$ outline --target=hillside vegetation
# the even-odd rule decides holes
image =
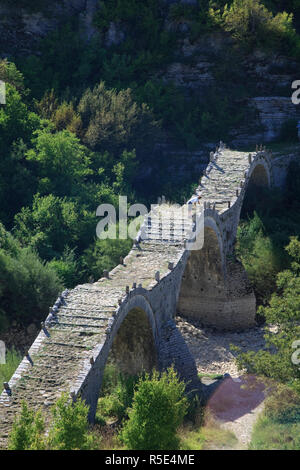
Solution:
[[[225,140],[230,130],[245,119],[241,106],[233,100],[256,92],[243,83],[243,76],[237,66],[236,58],[247,54],[256,48],[299,58],[299,36],[297,32],[300,8],[297,2],[247,0],[219,1],[200,1],[195,5],[169,4],[158,0],[148,0],[142,3],[136,0],[108,0],[101,3],[93,22],[99,33],[88,42],[82,41],[76,16],[43,39],[32,54],[3,57],[0,62],[0,79],[6,82],[6,105],[0,106],[0,172],[1,268],[4,274],[0,307],[1,328],[7,327],[15,320],[24,324],[28,323],[33,303],[36,307],[33,319],[41,319],[62,286],[68,287],[100,277],[104,269],[111,269],[130,248],[130,240],[98,240],[95,231],[97,223],[96,208],[102,203],[111,203],[117,208],[119,195],[127,195],[129,204],[135,201],[150,203],[162,194],[179,203],[191,193],[193,180],[183,177],[179,188],[173,185],[167,170],[171,160],[164,161],[154,152],[155,144],[168,140],[183,149],[194,149],[203,142]],[[195,89],[188,92],[175,84],[162,79],[162,71],[178,57],[177,45],[185,36],[178,26],[185,22],[189,25],[189,39],[192,43],[208,34],[226,34],[233,42],[228,55],[217,62],[214,73],[222,82],[222,87],[215,86],[202,98]],[[48,9],[46,3],[21,0],[16,3],[29,12]],[[123,34],[119,43],[107,44],[107,34],[112,21]],[[141,172],[150,166],[157,169],[157,177],[138,179]],[[233,82],[227,79],[229,72]]]

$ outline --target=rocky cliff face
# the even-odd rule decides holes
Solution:
[[[184,89],[188,95],[192,91],[204,99],[208,91],[213,87],[221,92],[223,87],[228,90],[228,85],[249,87],[249,94],[235,104],[246,109],[247,119],[245,124],[233,130],[231,134],[233,145],[246,145],[250,143],[269,142],[279,137],[283,124],[290,120],[300,120],[300,106],[295,106],[291,100],[292,90],[291,86],[293,81],[299,79],[299,63],[290,58],[267,53],[257,50],[250,54],[230,58],[229,50],[234,50],[234,44],[232,38],[225,34],[217,32],[213,34],[209,34],[194,43],[190,42],[188,32],[179,44],[177,54],[178,60],[167,66],[159,75],[164,81],[172,82]],[[237,72],[236,60],[239,60]],[[171,28],[170,23],[167,28]]]
[[[4,4],[0,5],[0,28],[1,46],[0,57],[8,57],[17,53],[25,55],[35,51],[39,41],[42,38],[75,15],[79,20],[83,35],[86,39],[90,39],[95,33],[92,23],[93,16],[98,4],[98,0],[54,0],[41,7],[41,11],[36,12],[29,9],[6,5]]]
[[[232,141],[236,146],[243,145],[248,143],[271,142],[280,137],[281,132],[284,124],[291,120],[294,121],[300,120],[300,108],[292,103],[291,98],[277,96],[275,97],[257,97],[249,99],[248,103],[248,107],[254,109],[256,117],[256,122],[252,123],[253,133],[249,134],[250,126],[245,126],[232,132]]]
[[[172,82],[183,89],[188,97],[192,92],[205,100],[207,91],[214,89],[221,91],[231,85],[235,87],[249,85],[249,96],[245,96],[237,106],[246,109],[247,121],[231,131],[231,144],[238,146],[253,143],[268,142],[278,137],[285,122],[292,119],[296,120],[300,119],[300,106],[293,105],[290,99],[292,82],[299,78],[299,63],[289,58],[265,53],[259,50],[236,57],[230,53],[234,50],[234,42],[230,36],[218,31],[203,36],[197,41],[191,41],[190,22],[183,20],[171,21],[166,17],[165,28],[179,34],[173,61],[155,75],[166,82]],[[98,5],[98,0],[55,0],[45,4],[41,11],[36,12],[4,5],[0,5],[0,28],[1,46],[0,57],[8,57],[16,53],[26,55],[36,51],[39,40],[63,23],[75,16],[79,21],[79,26],[85,41],[90,39],[98,33],[93,26],[93,17]],[[104,38],[104,44],[108,47],[121,43],[126,36],[120,25],[112,22]],[[177,2],[194,4],[195,0],[161,0],[169,5]],[[198,150],[195,155],[200,155]]]

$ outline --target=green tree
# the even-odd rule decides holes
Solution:
[[[4,81],[7,84],[9,84],[15,88],[20,92],[24,92],[24,79],[23,74],[19,71],[14,63],[9,61],[6,59],[2,60],[0,60],[0,80]]]
[[[293,26],[293,13],[279,12],[275,15],[267,9],[263,2],[259,0],[234,0],[230,6],[225,5],[223,13],[219,19],[219,23],[221,23],[226,31],[230,32],[235,39],[248,47],[259,46],[267,47],[298,56],[300,52],[300,40]]]
[[[0,224],[0,277],[1,281],[0,290],[0,312],[2,317],[6,318],[8,323],[16,320],[24,324],[40,319],[46,312],[57,296],[58,292],[62,289],[62,285],[57,275],[54,270],[40,260],[36,253],[29,248],[21,247],[19,243],[9,234],[5,231],[4,227]]]
[[[25,205],[31,204],[33,196],[37,188],[37,182],[36,178],[31,170],[30,165],[26,160],[26,155],[28,148],[22,139],[15,142],[6,150],[0,160],[0,219],[9,229],[12,227],[14,214],[18,212]]]
[[[103,270],[110,270],[120,263],[120,256],[125,257],[132,247],[132,239],[127,239],[123,240],[118,238],[114,240],[106,239],[98,239],[87,248],[80,259],[82,270],[86,277],[91,274],[95,280],[99,279],[103,274]]]
[[[92,174],[92,170],[89,168],[90,160],[87,149],[81,145],[79,139],[73,134],[68,131],[64,130],[53,134],[43,131],[38,133],[35,143],[35,148],[28,151],[26,157],[28,161],[35,163],[38,182],[38,189],[42,195],[51,193],[59,196],[76,195],[79,186],[84,184],[88,176]]]
[[[22,100],[21,96],[14,86],[7,84],[6,89],[6,103],[4,106],[0,106],[0,153],[1,155],[5,154],[12,143],[17,140],[23,139],[25,143],[29,142],[34,131],[41,127],[41,123],[40,118],[34,113],[30,111],[27,106]]]
[[[188,402],[186,397],[184,396],[185,384],[179,380],[174,369],[171,368],[159,375],[158,371],[154,371],[151,378],[147,373],[138,383],[134,395],[132,407],[129,411],[129,419],[125,424],[120,436],[121,440],[124,442],[128,449],[141,450],[173,450],[178,448],[179,440],[176,434],[178,428],[182,422],[188,407]]]
[[[293,261],[290,269],[279,273],[277,279],[277,292],[272,295],[268,307],[261,306],[258,311],[261,315],[265,316],[267,323],[275,325],[278,328],[276,333],[267,330],[265,337],[267,342],[268,350],[263,350],[256,353],[252,352],[245,353],[238,356],[238,364],[241,368],[245,367],[250,372],[255,372],[291,385],[293,387],[300,392],[300,376],[299,365],[293,363],[292,359],[292,355],[295,351],[293,348],[293,343],[300,338],[300,242],[297,238],[293,237],[286,249]]]
[[[24,208],[15,217],[15,236],[24,243],[36,249],[44,259],[50,259],[62,253],[66,245],[71,242],[78,241],[78,231],[79,215],[75,203],[51,195],[42,197],[38,193],[34,198],[32,209],[28,207]]]
[[[49,445],[51,449],[62,450],[82,450],[90,448],[92,445],[92,438],[88,431],[88,407],[81,399],[77,399],[75,403],[72,403],[66,394],[63,394],[57,401],[52,410],[52,420],[49,432]]]
[[[55,271],[63,283],[64,287],[70,288],[74,287],[78,281],[78,262],[75,256],[74,250],[70,250],[67,246],[62,255],[61,258],[51,260],[48,264],[49,267]]]
[[[151,112],[146,104],[138,105],[134,100],[130,89],[118,91],[106,88],[104,82],[100,82],[93,90],[89,89],[84,93],[79,103],[78,110],[81,116],[83,124],[83,139],[85,143],[95,150],[107,151],[114,153],[127,149],[128,150],[139,149],[143,146],[144,151],[146,150],[157,131],[158,125],[155,121]]]
[[[43,418],[40,411],[36,412],[30,409],[25,401],[23,401],[21,407],[20,415],[15,419],[12,430],[9,436],[8,450],[45,450],[45,443],[44,436],[45,426]]]

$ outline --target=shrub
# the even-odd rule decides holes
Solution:
[[[34,131],[40,128],[40,118],[34,113],[29,110],[27,106],[22,100],[20,93],[11,85],[7,83],[6,90],[6,105],[1,107],[0,108],[0,153],[5,155],[8,149],[14,141],[21,139],[25,142],[29,142]]]
[[[60,131],[65,129],[79,136],[81,132],[82,123],[79,114],[75,111],[73,103],[67,103],[65,100],[61,105],[57,107],[57,108],[51,117],[55,125],[56,129]]]
[[[264,303],[269,298],[276,288],[276,277],[279,271],[284,267],[284,258],[279,247],[275,246],[264,225],[261,216],[255,211],[253,216],[249,221],[241,223],[238,229],[237,240],[237,246],[236,251],[242,262],[252,283],[259,302]]]
[[[87,242],[92,243],[96,223],[96,219],[95,215],[83,209],[79,210],[79,205],[69,199],[56,197],[52,195],[42,197],[36,193],[33,203],[32,208],[27,207],[22,209],[15,217],[15,236],[24,243],[37,250],[39,254],[42,258],[50,261],[54,258],[60,258],[67,246],[71,249],[77,248],[79,249],[87,243],[86,237],[89,237]]]
[[[300,400],[299,395],[286,386],[279,385],[267,399],[265,403],[265,407],[263,412],[255,424],[251,438],[250,449],[255,450],[298,450],[300,443]]]
[[[40,411],[36,412],[30,409],[25,401],[22,402],[20,415],[15,418],[12,430],[9,436],[9,443],[8,448],[11,450],[43,450],[47,449],[56,450],[87,450],[95,447],[96,439],[89,432],[88,419],[88,408],[80,398],[73,404],[65,393],[57,401],[52,409],[52,417],[48,436],[45,435],[45,421]]]
[[[40,412],[36,412],[30,409],[25,401],[23,401],[21,407],[20,415],[15,420],[9,438],[8,450],[45,450],[45,442],[43,436],[45,428],[44,421]]]
[[[26,160],[26,153],[28,148],[22,139],[21,139],[14,142],[0,157],[0,221],[5,224],[7,228],[12,228],[14,214],[20,210],[23,206],[32,202],[32,198],[37,186],[37,180],[30,168],[30,164]]]
[[[282,384],[278,384],[276,388],[273,392],[268,398],[265,403],[264,414],[269,418],[275,421],[282,423],[287,423],[298,422],[300,425],[300,395],[298,394],[290,388]]]
[[[67,395],[63,394],[60,399],[58,399],[52,410],[52,420],[49,432],[49,445],[51,449],[60,450],[85,450],[92,447],[92,438],[88,431],[88,407],[81,399],[77,399],[75,403],[71,403]]]
[[[120,438],[124,442],[128,449],[139,450],[175,450],[179,444],[179,440],[176,433],[179,426],[182,422],[188,407],[187,399],[184,396],[185,384],[179,380],[173,368],[159,375],[155,370],[151,377],[147,374],[138,383],[134,395],[132,407],[129,411],[129,418],[120,434]]]
[[[24,324],[40,319],[44,316],[48,309],[55,299],[62,286],[56,273],[41,261],[35,252],[28,248],[23,248],[8,234],[5,231],[2,226],[2,234],[5,234],[0,239],[4,239],[3,248],[0,248],[0,274],[2,281],[0,289],[1,296],[0,307],[9,322],[16,320]]]
[[[267,342],[268,350],[263,350],[256,353],[252,351],[238,355],[237,362],[241,370],[245,367],[248,371],[269,377],[290,385],[294,389],[300,391],[300,374],[299,367],[292,362],[293,344],[300,336],[300,328],[299,324],[300,316],[300,270],[299,266],[300,254],[300,243],[296,238],[292,238],[286,249],[293,260],[290,270],[286,270],[278,274],[277,279],[277,292],[272,295],[268,306],[260,306],[257,312],[266,319],[267,323],[272,324],[277,326],[278,330],[276,334],[268,331],[265,336]]]
[[[89,145],[92,149],[105,150],[113,153],[124,149],[131,150],[143,146],[144,150],[149,142],[153,138],[157,129],[157,125],[148,106],[144,104],[138,105],[133,99],[131,90],[129,89],[119,91],[107,89],[103,81],[92,90],[88,89],[83,95],[80,101],[78,108],[83,124],[83,138],[85,143]]]
[[[92,170],[89,168],[90,164],[90,160],[87,149],[82,145],[77,137],[69,131],[64,130],[54,134],[43,131],[38,133],[35,142],[35,148],[28,151],[26,157],[28,161],[32,162],[38,177],[38,188],[41,194],[47,194],[51,193],[58,196],[74,195],[78,190],[78,186],[83,185],[87,176],[92,174]]]
[[[73,288],[78,280],[78,262],[75,257],[74,251],[73,251],[68,248],[64,250],[61,259],[54,259],[49,262],[48,266],[55,271],[61,280],[64,286],[68,288]]]
[[[81,258],[81,266],[84,273],[93,275],[94,279],[99,279],[102,275],[104,270],[110,270],[114,267],[119,264],[120,256],[125,257],[132,247],[132,240],[130,239],[123,240],[119,239],[112,240],[108,239],[103,240],[97,239],[95,243],[90,245],[84,252]]]
[[[223,13],[214,11],[214,15],[218,17],[218,21],[227,32],[231,33],[233,37],[240,43],[250,48],[260,46],[278,50],[298,56],[300,51],[300,42],[299,37],[293,27],[293,13],[279,12],[274,16],[260,0],[234,0],[230,6],[225,5]]]
[[[140,377],[134,376],[124,375],[118,371],[114,364],[107,364],[105,368],[104,373],[101,390],[101,394],[98,401],[97,414],[100,421],[104,420],[108,417],[115,418],[120,422],[124,418],[128,416],[128,410],[132,403],[135,386],[139,378]]]
[[[10,84],[20,92],[24,92],[24,79],[23,74],[19,71],[14,63],[9,61],[6,59],[2,60],[0,60],[0,80],[4,81],[6,84]]]

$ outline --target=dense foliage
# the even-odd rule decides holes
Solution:
[[[271,324],[277,327],[275,332],[267,329],[265,337],[267,345],[267,350],[262,350],[256,353],[250,352],[241,354],[238,359],[238,363],[241,368],[245,367],[250,372],[254,372],[277,380],[287,384],[299,392],[300,392],[300,373],[298,361],[292,361],[292,355],[297,352],[294,347],[300,336],[300,243],[298,239],[292,238],[286,249],[293,261],[290,269],[285,270],[278,274],[277,279],[277,292],[272,295],[268,306],[260,306],[259,313],[265,317],[267,324]]]
[[[129,419],[125,424],[120,437],[128,449],[143,450],[173,450],[178,448],[179,442],[177,431],[187,411],[188,403],[184,393],[185,387],[184,383],[179,381],[178,377],[173,369],[169,369],[160,376],[157,372],[153,372],[151,377],[147,374],[144,379],[139,381],[133,397],[132,407],[129,411]]]
[[[22,247],[19,242],[8,233],[1,223],[0,228],[0,268],[1,286],[0,291],[1,295],[0,299],[0,328],[4,328],[9,325],[12,321],[17,321],[24,324],[38,320],[47,312],[49,305],[53,304],[62,285],[61,281],[56,273],[49,265],[45,264],[31,248],[27,247]]]
[[[46,429],[44,417],[40,411],[36,412],[30,408],[26,402],[23,402],[20,413],[15,419],[13,427],[9,437],[9,450],[84,450],[91,449],[95,443],[93,437],[89,432],[89,428],[87,418],[88,412],[88,408],[80,398],[73,404],[67,396],[63,394],[57,401],[51,410],[52,414],[50,428],[46,434]]]
[[[288,387],[280,385],[276,387],[274,393],[266,400],[264,412],[260,416],[254,427],[250,445],[250,450],[299,450],[300,444],[300,396]]]
[[[236,251],[242,262],[254,287],[258,301],[265,305],[276,288],[276,279],[279,272],[291,266],[291,258],[285,248],[288,244],[291,236],[298,236],[300,229],[300,193],[299,189],[300,175],[300,167],[298,163],[292,163],[289,168],[285,187],[283,191],[276,189],[271,190],[255,187],[248,189],[241,214],[241,221],[238,231]]]
[[[0,219],[6,229],[12,232],[19,249],[13,254],[1,246],[1,268],[6,275],[5,292],[1,306],[1,322],[2,328],[15,318],[26,322],[32,303],[20,296],[20,303],[10,302],[14,291],[26,293],[39,307],[35,310],[37,319],[60,285],[71,287],[77,283],[99,278],[104,269],[111,269],[130,248],[130,240],[100,240],[96,238],[96,209],[100,203],[112,203],[116,208],[119,194],[127,194],[129,203],[135,201],[151,203],[162,194],[177,202],[190,195],[195,175],[183,177],[178,188],[170,180],[168,159],[162,159],[155,146],[160,141],[170,141],[180,148],[194,149],[202,142],[225,140],[234,127],[247,120],[239,101],[256,92],[255,84],[248,82],[246,88],[240,64],[245,50],[261,47],[279,53],[291,52],[297,56],[298,38],[292,22],[294,13],[296,27],[299,16],[298,1],[220,0],[207,0],[189,4],[163,2],[159,0],[138,1],[134,0],[106,0],[93,19],[99,34],[87,43],[82,39],[77,18],[51,32],[38,45],[38,54],[0,59],[0,79],[6,82],[7,102],[0,107]],[[190,44],[208,33],[223,31],[234,39],[234,45],[224,56],[216,57],[212,72],[216,83],[204,96],[190,89],[188,93],[175,84],[162,79],[164,70],[178,59],[178,45],[183,38],[180,24],[188,23]],[[45,1],[18,0],[18,6],[31,11],[42,11],[47,14],[47,5]],[[271,292],[276,273],[284,262],[276,258],[269,284]],[[38,294],[44,281],[49,285],[44,303],[39,304]],[[116,42],[108,43],[112,22],[116,25],[118,33]],[[33,271],[40,278],[34,286],[28,282]],[[182,59],[186,64],[196,65],[193,55]],[[152,171],[151,177],[137,175],[148,174],[150,166]],[[258,293],[262,290],[257,281]]]

